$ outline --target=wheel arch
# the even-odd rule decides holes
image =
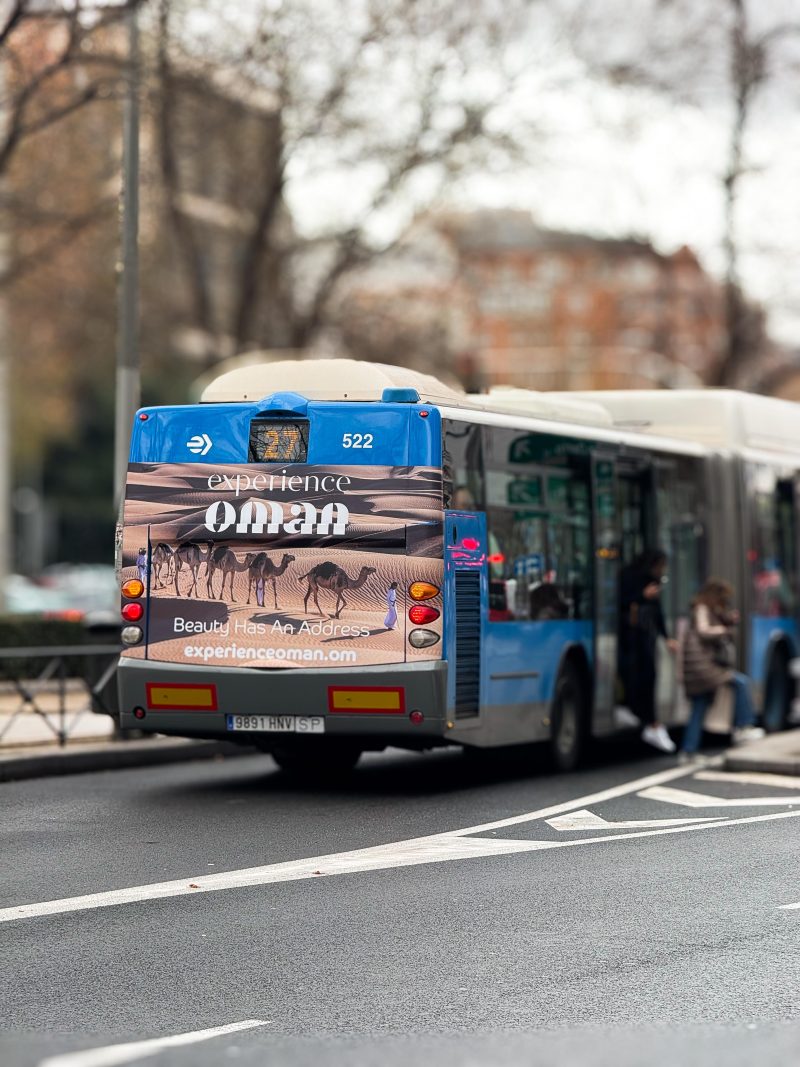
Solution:
[[[562,649],[557,669],[554,676],[554,692],[560,676],[568,665],[576,670],[583,692],[585,709],[589,712],[591,708],[593,685],[593,673],[585,646],[578,642],[571,642]]]
[[[792,660],[797,654],[796,643],[791,634],[784,631],[776,631],[770,638],[763,656],[762,712],[765,726],[772,731],[781,729],[786,725],[791,709],[793,693],[793,683],[790,665]]]

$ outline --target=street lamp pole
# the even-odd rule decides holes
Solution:
[[[114,470],[114,495],[118,507],[123,497],[128,461],[130,434],[133,416],[140,403],[141,388],[138,337],[138,230],[139,208],[139,113],[140,61],[137,7],[134,3],[126,15],[128,34],[128,65],[123,117],[123,143],[121,217],[121,253],[118,295]]]
[[[14,562],[13,541],[13,526],[11,508],[12,474],[11,438],[10,423],[12,407],[10,391],[11,382],[10,367],[10,345],[7,298],[5,292],[0,292],[0,613],[5,609],[7,580]],[[5,59],[0,55],[0,133],[5,134],[8,120],[6,93],[7,89]],[[8,232],[0,226],[0,275],[6,274],[10,261],[10,238]],[[0,188],[6,183],[0,176]]]

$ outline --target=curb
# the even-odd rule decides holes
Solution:
[[[730,749],[724,755],[723,766],[727,771],[751,771],[782,774],[795,776],[800,774],[800,731],[795,729],[772,735],[742,747]]]
[[[223,758],[253,754],[256,750],[223,741],[164,739],[140,741],[119,741],[94,745],[83,745],[65,749],[36,752],[29,749],[18,755],[0,757],[0,782],[119,769],[153,766],[172,763]]]
[[[796,776],[800,775],[800,753],[785,757],[741,753],[726,755],[724,761],[724,769],[731,771],[752,771]]]

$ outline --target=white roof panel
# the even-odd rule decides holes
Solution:
[[[658,390],[600,391],[557,394],[566,397],[590,400],[606,409],[618,428],[649,434],[689,440],[711,447],[721,448],[738,447],[785,453],[800,453],[800,405],[786,400],[724,389],[699,390]]]
[[[452,404],[464,403],[465,393],[444,384],[432,376],[406,368],[349,359],[321,359],[317,360],[290,360],[256,363],[239,366],[222,374],[207,385],[201,395],[201,402],[230,402],[259,400],[276,392],[295,392],[311,400],[379,401],[385,388],[415,388],[422,400]]]

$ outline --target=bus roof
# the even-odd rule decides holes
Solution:
[[[298,393],[310,400],[381,401],[385,389],[414,389],[420,400],[442,405],[596,426],[612,426],[612,418],[601,406],[588,400],[507,387],[495,387],[486,394],[468,394],[429,375],[408,368],[348,359],[323,359],[319,360],[293,360],[253,363],[236,367],[224,373],[209,383],[202,392],[201,403],[216,403],[258,400],[274,393],[286,391]]]
[[[617,428],[644,434],[688,440],[710,447],[734,447],[784,453],[800,453],[800,406],[790,401],[725,389],[699,390],[655,390],[599,391],[551,395],[582,398],[599,404],[610,413]]]
[[[381,401],[385,389],[415,389],[421,400],[451,404],[463,403],[465,395],[461,390],[444,384],[434,377],[412,369],[356,360],[338,359],[291,360],[257,363],[237,367],[224,373],[209,383],[202,392],[201,403],[255,401],[277,392],[295,392],[310,400],[325,401]]]
[[[712,448],[738,447],[786,454],[800,452],[800,406],[789,401],[725,389],[540,392],[509,387],[495,387],[485,394],[468,394],[427,374],[409,368],[349,359],[317,359],[256,362],[237,366],[211,381],[201,394],[202,403],[254,402],[281,391],[293,392],[315,401],[382,401],[386,389],[414,390],[419,400],[449,408],[567,423],[588,428],[602,428],[689,442]]]

